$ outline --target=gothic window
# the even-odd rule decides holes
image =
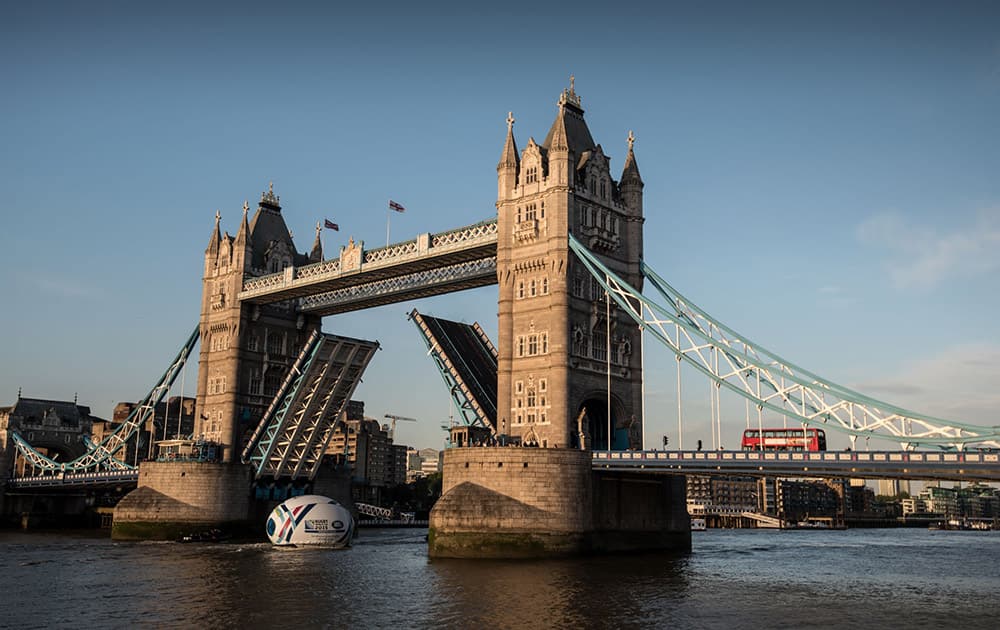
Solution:
[[[543,424],[547,423],[547,415],[545,410],[541,410],[540,412],[539,423]]]
[[[601,212],[600,217],[600,227],[603,231],[607,229],[607,213],[605,212]]]
[[[603,179],[600,183],[600,196],[602,199],[606,199],[606,183]]]
[[[592,358],[602,361],[607,360],[607,337],[606,333],[602,327],[604,322],[599,322],[592,335]]]
[[[544,200],[540,202],[540,218],[543,219],[545,218],[545,204]]]
[[[547,379],[545,378],[540,378],[538,384],[538,388],[540,392],[544,392],[547,391]],[[545,405],[544,401],[542,404]]]
[[[270,373],[265,376],[264,395],[268,397],[274,397],[277,393],[280,383],[280,376],[275,373]]]
[[[589,192],[592,194],[596,194],[596,179],[592,176],[589,181]]]
[[[248,344],[247,349],[250,351],[255,352],[259,351],[259,336],[255,334],[251,334],[248,338]]]
[[[527,402],[526,406],[530,408],[536,406],[536,395],[534,389],[529,388],[527,395]]]
[[[526,206],[525,213],[525,221],[531,221],[535,220],[536,216],[536,204],[533,203]]]
[[[548,333],[544,332],[540,334],[540,351],[543,355],[548,353],[548,339],[547,334]]]
[[[530,335],[528,339],[528,355],[531,356],[538,354],[538,335]]]
[[[523,393],[523,381],[516,381],[515,386],[515,394],[519,394],[518,395]]]
[[[220,378],[219,387],[219,393],[225,393],[227,388],[227,376],[226,378],[225,376]]]
[[[519,206],[517,209],[516,218],[516,222],[521,224],[522,220],[522,208]]]
[[[270,355],[280,355],[284,354],[284,335],[279,333],[273,333],[268,336],[267,343],[267,350]]]
[[[573,294],[575,297],[582,298],[584,297],[584,280],[582,276],[576,273],[573,278]]]
[[[590,278],[590,286],[591,300],[597,300],[603,297],[603,290],[600,284],[597,279],[592,276]]]
[[[612,217],[611,224],[611,230],[614,234],[618,234],[618,221],[617,217]]]
[[[522,336],[518,338],[518,356],[523,358],[525,351],[525,338]]]
[[[590,211],[590,221],[589,226],[597,226],[597,211],[596,207],[592,207]]]
[[[261,393],[262,384],[259,370],[253,368],[250,372],[248,389],[251,395],[260,395]]]
[[[535,279],[531,279],[529,285],[529,293],[530,297],[535,297],[537,293],[536,281]]]
[[[548,284],[548,280],[547,277],[543,277],[542,280],[542,285],[541,294],[546,296],[549,292]]]
[[[522,300],[525,296],[525,290],[524,281],[522,280],[523,281],[519,281],[518,285],[517,298]]]
[[[587,337],[579,326],[575,326],[573,330],[573,351],[576,356],[588,356],[588,339]]]
[[[527,415],[527,421],[530,425],[531,424],[535,423],[535,413],[531,412],[530,411]]]

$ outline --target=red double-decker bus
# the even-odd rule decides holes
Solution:
[[[822,429],[810,428],[764,428],[762,438],[760,429],[746,429],[742,438],[742,450],[793,451],[826,451],[826,440],[825,433]]]

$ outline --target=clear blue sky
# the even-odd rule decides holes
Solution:
[[[320,3],[244,3],[205,8],[202,3],[37,3],[8,3],[0,20],[2,225],[0,239],[0,404],[12,404],[20,386],[28,397],[79,399],[107,418],[115,402],[144,396],[198,319],[203,253],[218,208],[224,228],[235,233],[244,198],[254,204],[272,179],[300,251],[309,248],[317,219],[331,218],[342,230],[323,235],[328,254],[353,237],[373,246],[384,243],[387,198],[405,203],[408,212],[393,216],[393,241],[469,223],[495,215],[496,172],[510,110],[519,146],[544,136],[556,113],[556,99],[573,73],[591,130],[619,173],[631,129],[645,188],[647,261],[691,299],[749,338],[828,378],[919,411],[979,423],[1000,424],[1000,123],[1000,4],[992,2],[699,3],[699,9],[666,3],[571,3],[543,9],[530,3],[359,3],[348,9]],[[496,288],[489,288],[324,320],[330,332],[378,339],[383,345],[357,394],[375,418],[390,412],[421,419],[398,427],[400,442],[440,448],[449,407],[446,391],[406,313],[413,305],[432,315],[482,323],[495,339]],[[648,433],[676,434],[674,366],[664,349],[647,350]],[[685,378],[689,440],[708,437],[708,386]],[[726,400],[726,430],[734,447],[743,418],[743,403]]]

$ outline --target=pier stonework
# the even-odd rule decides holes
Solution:
[[[540,145],[532,137],[519,155],[513,132],[514,117],[508,114],[506,139],[499,164],[497,212],[498,340],[497,427],[500,442],[522,447],[453,448],[445,453],[443,494],[430,515],[429,554],[433,557],[529,557],[598,552],[691,549],[684,478],[643,479],[628,475],[593,472],[590,449],[637,449],[642,447],[642,376],[640,330],[629,316],[607,299],[605,291],[568,249],[570,233],[598,255],[609,268],[641,291],[643,186],[634,152],[634,136],[629,132],[627,154],[619,181],[611,176],[610,159],[589,133],[580,99],[572,85],[559,97],[557,118]]]
[[[198,462],[151,462],[143,462],[140,468],[139,487],[124,497],[115,508],[111,537],[119,540],[176,539],[183,534],[220,527],[243,530],[250,513],[251,469],[247,465]]]

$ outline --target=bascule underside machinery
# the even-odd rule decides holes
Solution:
[[[478,323],[470,325],[420,314],[415,308],[409,315],[420,331],[432,357],[441,374],[466,425],[484,427],[495,433],[497,413],[497,376],[498,362],[496,349]]]
[[[370,360],[379,346],[378,342],[355,339],[322,333],[315,331],[306,343],[244,450],[242,456],[243,461],[252,465],[257,479],[312,480],[317,474],[321,460],[333,433]]]

